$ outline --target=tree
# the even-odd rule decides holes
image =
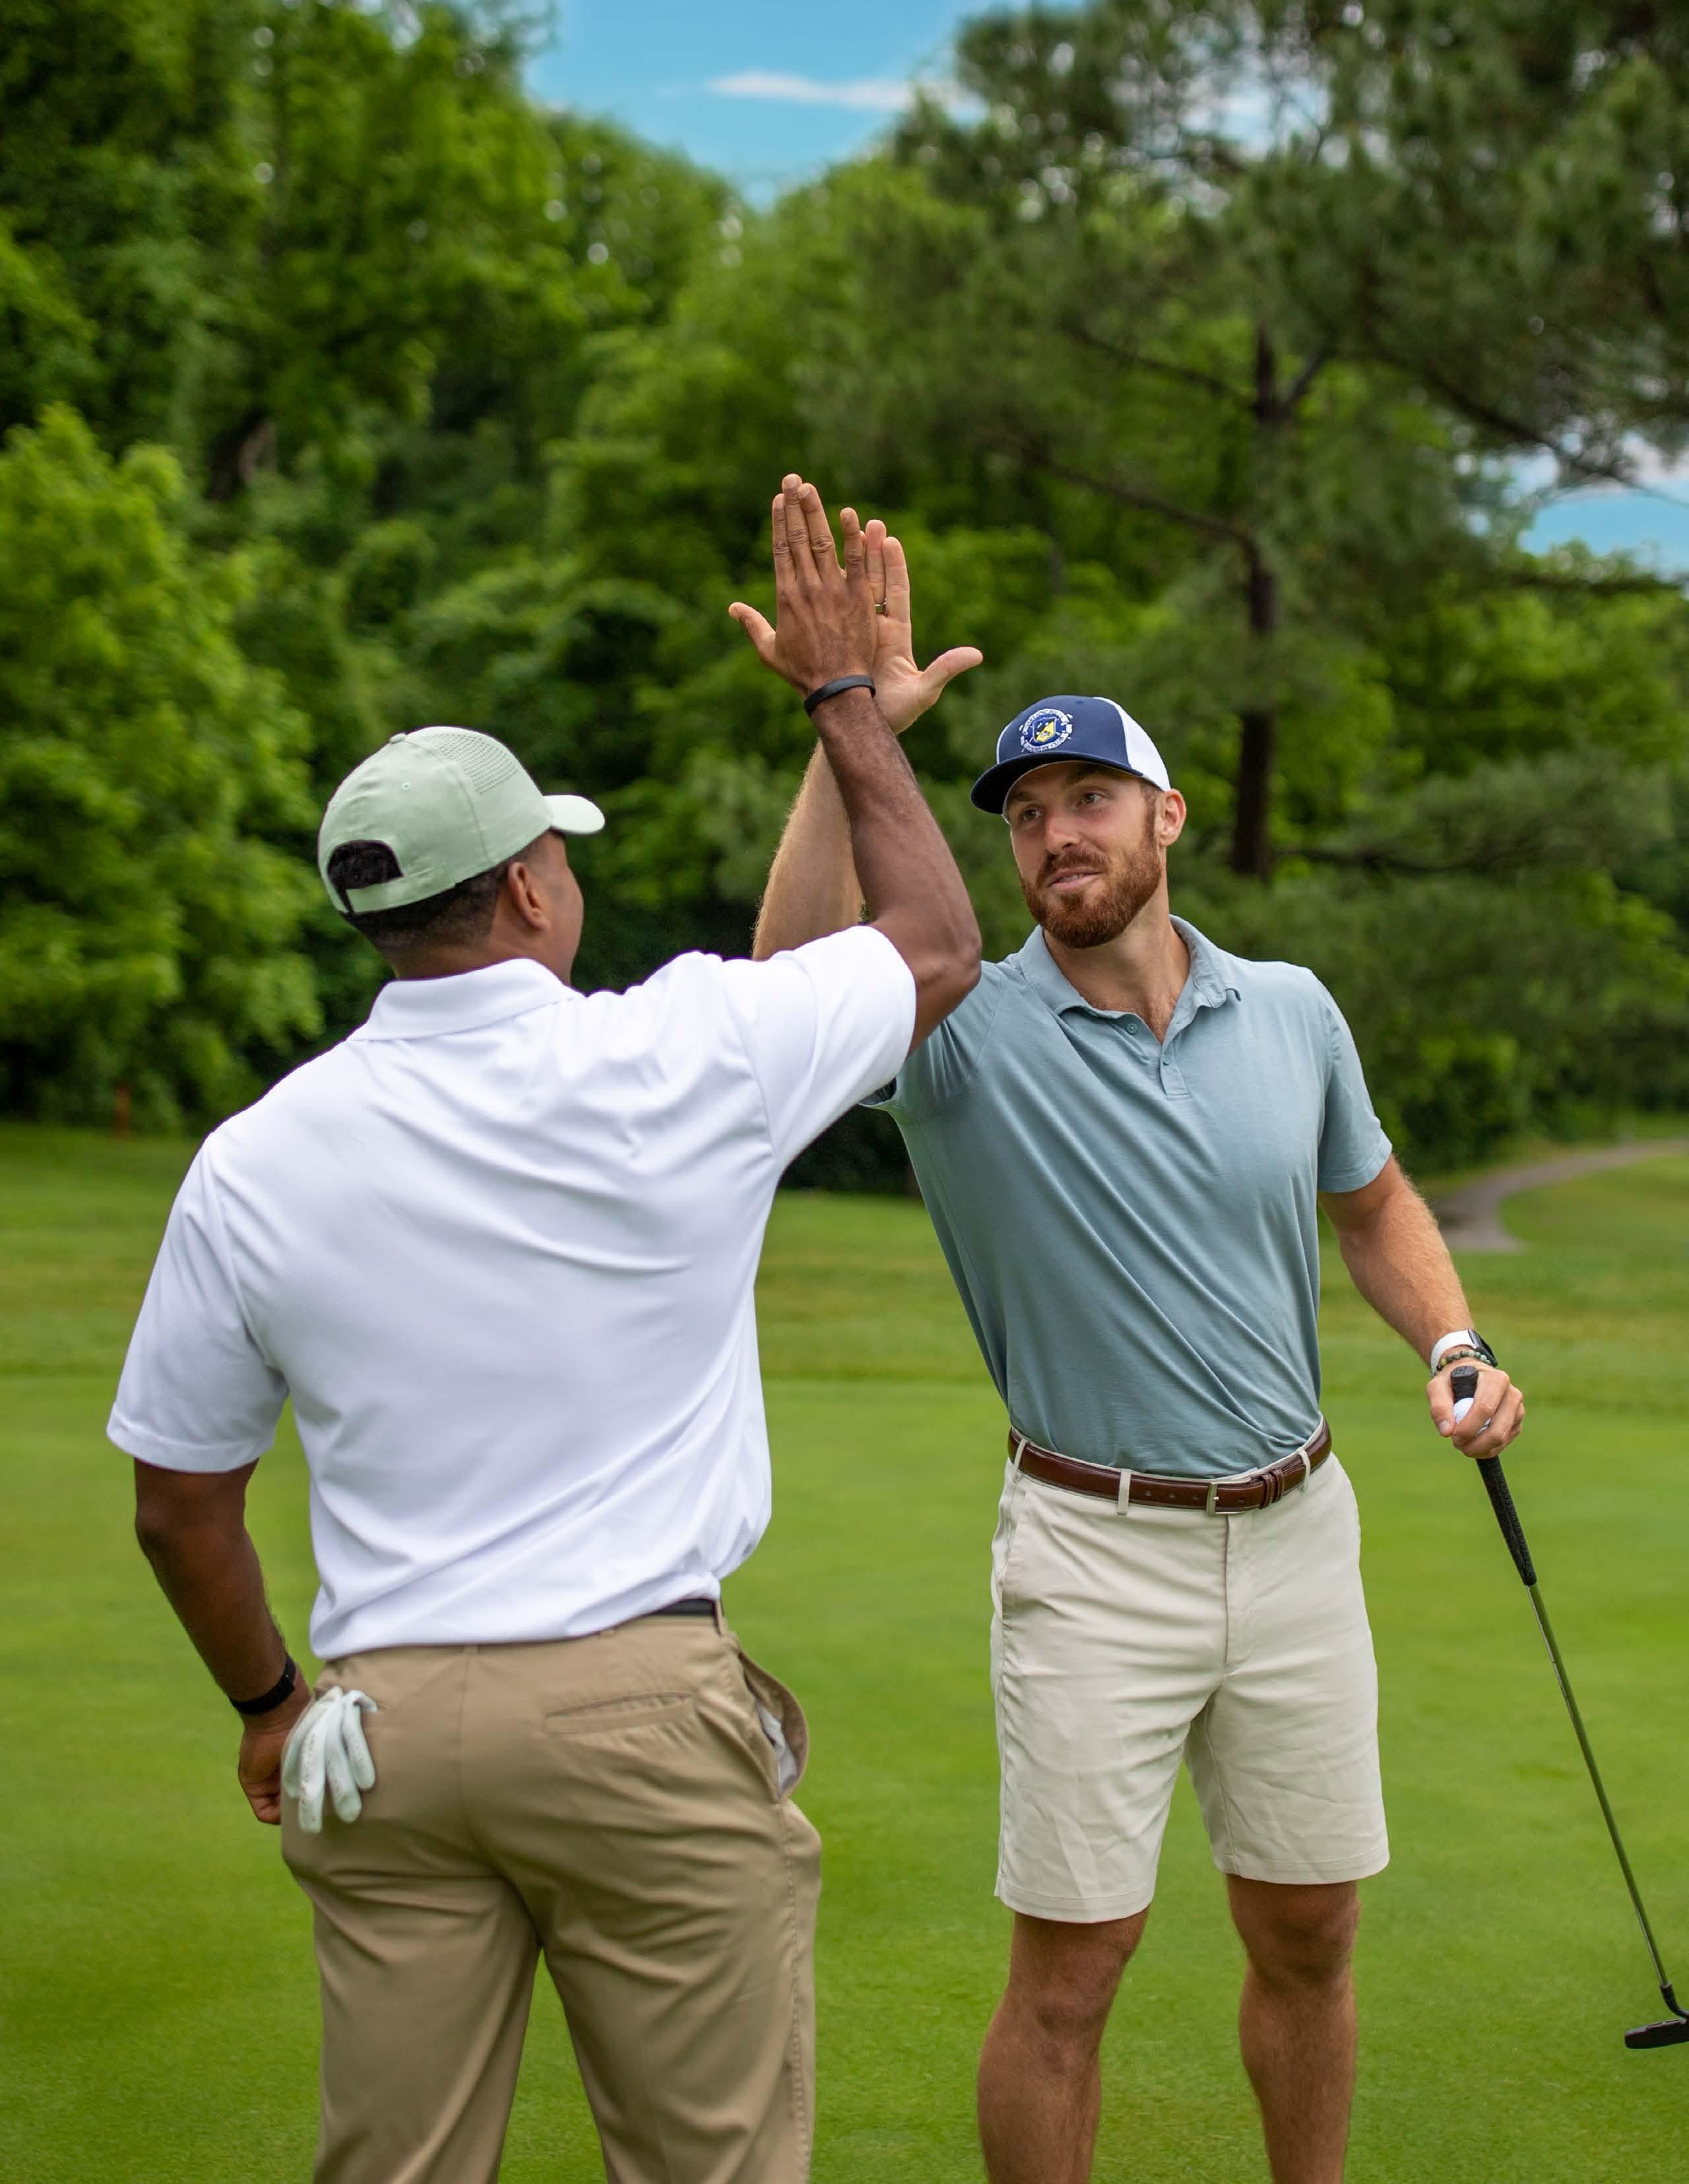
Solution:
[[[109,1114],[116,1088],[131,1089],[139,1116],[156,1121],[216,1117],[249,1096],[319,1028],[320,1011],[299,933],[318,897],[310,868],[262,838],[310,823],[302,756],[307,730],[272,678],[249,667],[231,634],[246,574],[237,560],[203,561],[190,553],[181,529],[185,488],[179,467],[159,450],[138,450],[114,465],[75,414],[59,408],[36,430],[14,432],[0,459],[0,697],[8,724],[0,750],[0,1100],[14,1112]]]
[[[1301,297],[1311,322],[1331,327],[1352,350],[1389,361],[1434,393],[1491,448],[1541,451],[1553,459],[1561,484],[1636,474],[1639,443],[1675,454],[1689,432],[1689,265],[1684,246],[1689,199],[1689,20],[1681,9],[1643,0],[1513,0],[1504,8],[1488,1],[1376,0],[1307,7],[1273,0],[1258,11],[1261,47],[1274,73],[1302,81],[1318,125],[1306,131],[1307,157],[1269,164],[1262,181],[1263,220],[1283,281]]]
[[[1236,722],[1229,858],[1238,874],[1265,878],[1273,862],[1273,799],[1286,724],[1296,725],[1301,687],[1345,679],[1340,655],[1368,631],[1369,599],[1419,584],[1435,565],[1480,560],[1443,422],[1390,373],[1355,370],[1339,334],[1310,325],[1259,246],[1259,181],[1267,166],[1317,157],[1277,86],[1243,100],[1260,58],[1251,9],[1102,0],[1098,6],[985,16],[960,40],[961,78],[984,110],[976,119],[923,105],[901,131],[900,152],[941,193],[975,210],[974,234],[952,263],[920,337],[942,317],[951,368],[940,373],[947,416],[1016,468],[1154,520],[1185,583],[1209,679],[1227,681]],[[962,369],[989,347],[989,375]]]
[[[901,131],[901,153],[951,198],[989,210],[990,254],[1035,261],[1043,284],[1000,276],[995,350],[1030,359],[1019,399],[996,368],[980,390],[1000,410],[994,431],[1018,461],[1157,514],[1197,540],[1250,635],[1240,660],[1232,866],[1267,869],[1274,751],[1293,723],[1295,678],[1272,671],[1336,632],[1379,638],[1381,602],[1413,595],[1443,561],[1470,588],[1542,582],[1565,588],[1642,589],[1647,575],[1508,554],[1523,495],[1494,459],[1528,448],[1551,451],[1566,482],[1630,472],[1638,433],[1669,452],[1689,418],[1677,181],[1689,158],[1684,26],[1667,10],[1621,7],[1312,6],[1285,0],[1099,0],[1087,7],[995,13],[962,33],[960,75],[984,111],[957,119],[928,103]],[[1219,467],[1188,464],[1192,432]]]
[[[1679,401],[1676,198],[1677,33],[1658,10],[1269,0],[1113,0],[984,16],[961,45],[973,109],[917,109],[891,145],[749,212],[716,177],[523,93],[521,7],[365,0],[0,0],[0,416],[35,426],[0,461],[0,689],[15,700],[0,839],[0,1067],[13,1108],[97,1107],[125,1083],[156,1113],[212,1114],[363,1013],[377,966],[314,900],[315,817],[347,768],[394,727],[454,717],[505,734],[547,783],[598,794],[612,825],[580,852],[591,905],[582,976],[621,984],[686,945],[739,949],[812,731],[725,617],[732,597],[767,601],[766,499],[794,465],[901,531],[916,567],[921,649],[978,641],[988,659],[909,738],[997,950],[1017,945],[1027,921],[1000,838],[966,793],[1002,721],[1051,689],[1115,692],[1157,735],[1193,807],[1177,875],[1182,899],[1223,944],[1313,961],[1348,1006],[1409,1152],[1478,1151],[1514,1123],[1565,1122],[1602,1101],[1675,1097],[1689,901],[1689,638],[1678,593],[1633,566],[1522,552],[1519,451],[1547,443],[1569,478],[1671,444]],[[868,1125],[808,1178],[902,1175]]]
[[[255,0],[0,0],[0,295],[25,321],[24,370],[14,348],[0,370],[0,431],[32,419],[47,399],[75,400],[112,447],[143,438],[181,442],[216,374],[231,301],[231,278],[248,244],[257,200],[241,130],[242,73],[257,14]]]

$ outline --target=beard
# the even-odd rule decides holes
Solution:
[[[1137,844],[1115,852],[1105,863],[1098,851],[1070,850],[1048,858],[1034,882],[1020,875],[1021,890],[1028,911],[1046,934],[1067,947],[1078,950],[1098,947],[1118,937],[1156,894],[1163,877],[1163,861],[1154,840],[1156,808],[1152,801],[1146,812],[1144,833]],[[1051,893],[1051,883],[1067,872],[1100,872],[1100,884],[1089,889],[1082,900]]]

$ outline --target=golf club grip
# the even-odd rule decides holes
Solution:
[[[1524,1585],[1534,1587],[1537,1579],[1530,1553],[1499,1457],[1477,1459],[1478,1468],[1507,1546]]]

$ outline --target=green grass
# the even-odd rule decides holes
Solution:
[[[307,2174],[314,2127],[315,1988],[306,1918],[268,1833],[250,1824],[233,1785],[234,1729],[154,1591],[129,1535],[127,1465],[101,1437],[124,1338],[184,1155],[176,1147],[18,1129],[0,1132],[0,1342],[8,1580],[0,1609],[6,1927],[0,2175],[20,2184],[154,2184]],[[1000,1469],[1001,1421],[917,1204],[789,1198],[776,1210],[761,1312],[778,1484],[775,1526],[730,1596],[746,1642],[803,1692],[817,1748],[803,1798],[828,1844],[819,1965],[822,2077],[817,2184],[959,2184],[980,2176],[971,2125],[972,2063],[1002,1973],[1007,1919],[992,1901],[995,1775],[985,1667],[987,1543]],[[1365,1514],[1395,1863],[1368,1890],[1360,1962],[1364,2052],[1350,2175],[1354,2184],[1622,2184],[1684,2174],[1689,2055],[1625,2053],[1622,2028],[1657,2012],[1639,1942],[1532,1623],[1474,1478],[1428,1434],[1413,1361],[1357,1303],[1334,1261],[1327,1283],[1328,1405]],[[1474,1312],[1530,1391],[1530,1449],[1510,1465],[1550,1601],[1658,1929],[1689,1985],[1689,1691],[1681,1573],[1689,1553],[1689,1162],[1664,1160],[1532,1195],[1510,1209],[1530,1251],[1468,1264]],[[1151,1930],[1111,2027],[1099,2180],[1234,2184],[1265,2175],[1231,2028],[1239,1959],[1191,1800],[1180,1793]],[[504,2176],[586,2184],[601,2174],[554,2000],[538,1995]],[[311,1585],[300,1463],[288,1436],[254,1482],[254,1522],[286,1626],[303,1635]]]

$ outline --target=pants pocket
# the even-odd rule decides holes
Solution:
[[[783,1800],[792,1793],[805,1771],[810,1750],[806,1719],[796,1696],[783,1683],[751,1659],[734,1641],[739,1662],[762,1733],[774,1758],[778,1797]]]
[[[991,1581],[994,1607],[1000,1618],[1015,1598],[1020,1557],[1016,1553],[1025,1496],[1025,1479],[1017,1467],[1010,1468],[1000,1502],[991,1554]]]
[[[571,1737],[584,1737],[618,1733],[629,1729],[668,1721],[693,1706],[694,1695],[691,1691],[645,1691],[579,1703],[568,1708],[547,1711],[543,1718],[547,1734]]]

